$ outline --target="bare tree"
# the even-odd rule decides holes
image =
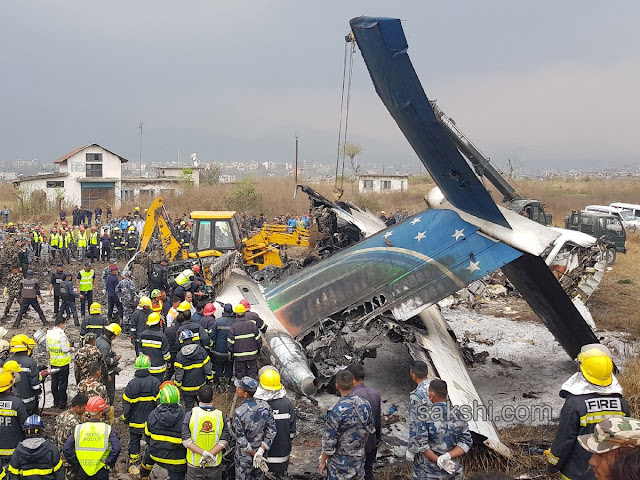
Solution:
[[[352,186],[352,192],[353,190],[353,185],[357,180],[359,176],[360,166],[357,162],[357,156],[364,150],[360,145],[353,143],[345,143],[342,147],[342,154],[350,158],[350,162],[353,173],[351,178]]]

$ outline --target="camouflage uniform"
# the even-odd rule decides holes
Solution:
[[[102,355],[98,348],[94,345],[86,345],[81,347],[75,355],[74,364],[74,372],[77,385],[83,380],[89,378],[89,365],[92,363],[97,362],[102,364]]]
[[[53,441],[57,448],[61,451],[67,439],[73,432],[76,426],[84,422],[85,419],[81,416],[77,415],[70,409],[57,416],[55,422],[55,433]],[[65,468],[65,478],[68,480],[74,480],[78,478],[79,469],[70,466],[66,459],[62,462]]]
[[[20,304],[20,294],[22,286],[23,275],[19,272],[15,274],[10,273],[8,274],[7,285],[7,294],[8,296],[4,313],[4,317],[7,317],[9,315],[9,311],[13,303],[16,299],[19,306]]]
[[[90,398],[93,396],[100,396],[109,404],[106,386],[98,380],[91,378],[87,378],[79,383],[77,387],[77,393],[82,393]]]
[[[431,449],[438,457],[458,446],[466,453],[471,447],[473,442],[467,423],[458,409],[452,408],[444,402],[436,402],[431,408],[424,419],[416,418],[415,424],[416,428],[409,436],[414,449],[413,476],[414,480],[432,479],[451,480],[461,480],[463,476],[462,465],[455,459],[451,459],[456,465],[455,473],[450,474],[443,470],[435,463],[430,461],[423,453]]]
[[[247,453],[249,449],[255,451],[262,447],[265,451],[269,449],[276,435],[276,426],[271,407],[265,401],[250,398],[243,401],[234,414],[234,427],[237,437],[235,457],[235,480],[260,480],[266,477],[261,470],[253,468],[253,458]]]
[[[130,319],[137,305],[137,297],[135,284],[131,278],[125,278],[120,281],[116,287],[116,293],[123,306],[123,326],[126,333],[130,330]]]
[[[429,400],[428,391],[431,380],[424,380],[410,393],[409,416],[409,440],[407,448],[408,458],[413,459],[417,451],[413,443],[418,427],[418,411],[426,407],[431,407],[433,403]]]
[[[364,479],[365,472],[364,468],[365,458],[365,434],[375,434],[375,426],[370,403],[363,398],[352,393],[349,393],[341,398],[335,406],[328,411],[322,441],[322,452],[328,455],[327,466],[327,480],[359,479]]]

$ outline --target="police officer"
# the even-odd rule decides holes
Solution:
[[[169,262],[167,258],[163,258],[160,263],[155,265],[150,273],[149,280],[150,288],[168,291],[169,288],[168,273],[166,268]]]
[[[88,332],[83,339],[83,345],[76,353],[74,359],[74,372],[76,383],[76,385],[89,376],[89,365],[96,362],[102,363],[102,355],[99,349],[95,346],[97,335],[95,332]],[[103,330],[99,333],[102,334]]]
[[[18,301],[20,298],[20,294],[22,286],[23,275],[19,271],[19,267],[16,265],[12,265],[10,272],[7,279],[7,294],[8,296],[4,312],[2,319],[8,318],[11,306],[12,306],[14,301]]]
[[[8,471],[14,478],[34,480],[40,479],[45,480],[63,480],[65,475],[62,460],[58,448],[44,436],[44,423],[39,415],[30,415],[24,423],[24,428],[27,438],[16,446],[9,463]]]
[[[235,317],[232,305],[227,303],[223,307],[223,312],[221,317],[216,319],[211,329],[211,338],[213,342],[213,349],[215,377],[220,388],[225,388],[230,384],[230,380],[233,375],[233,360],[229,358],[228,344],[227,341],[229,330],[235,321]]]
[[[137,300],[136,287],[131,277],[132,273],[127,269],[122,272],[122,278],[115,288],[115,292],[123,307],[123,326],[125,330],[125,333],[130,333],[131,323],[131,318],[136,307]]]
[[[147,327],[140,336],[140,352],[150,357],[151,365],[148,371],[160,381],[163,380],[166,370],[166,363],[172,358],[169,349],[169,344],[167,338],[161,330],[160,322],[161,318],[159,313],[151,312],[147,318]]]
[[[235,372],[237,379],[247,375],[255,379],[258,373],[257,364],[257,358],[262,346],[262,340],[260,332],[255,324],[244,316],[245,308],[243,304],[239,304],[234,307],[234,311],[236,315],[236,320],[229,328],[227,341],[228,345],[228,351],[234,360]]]
[[[103,382],[107,388],[109,399],[109,403],[113,405],[115,398],[115,376],[118,372],[118,363],[122,355],[116,355],[112,349],[112,342],[121,332],[121,328],[117,323],[112,323],[103,328],[103,333],[96,341],[96,347],[101,351],[103,364],[107,367],[102,372],[103,378]]]
[[[596,425],[602,418],[624,417],[629,415],[629,407],[622,395],[622,389],[613,372],[613,364],[609,350],[601,344],[589,344],[584,346],[578,356],[579,370],[562,385],[559,396],[566,399],[560,413],[559,423],[551,449],[544,452],[549,464],[549,473],[559,473],[559,476],[576,480],[593,479],[594,475],[589,466],[590,453],[577,443],[577,436],[593,433]]]
[[[56,319],[56,325],[51,329],[47,331],[46,338],[46,342],[51,368],[59,370],[51,375],[51,387],[53,398],[55,408],[66,409],[67,403],[67,391],[69,371],[69,366],[71,359],[71,347],[64,331],[65,321],[61,316]]]
[[[109,272],[105,284],[105,289],[108,301],[108,312],[107,316],[109,320],[113,319],[114,308],[117,308],[117,318],[121,319],[124,317],[123,312],[123,305],[119,299],[116,290],[119,283],[118,274],[118,266],[113,264],[109,266]]]
[[[347,370],[341,370],[336,375],[336,389],[340,394],[341,398],[327,413],[324,432],[322,439],[322,453],[318,470],[321,475],[327,469],[327,480],[334,480],[345,478],[364,478],[365,446],[367,435],[376,433],[371,411],[371,407],[368,401],[352,393],[354,380],[353,375]]]
[[[106,480],[109,476],[109,470],[114,467],[121,450],[121,444],[114,429],[102,421],[103,412],[110,409],[102,397],[94,396],[89,399],[85,411],[89,414],[89,421],[75,427],[73,434],[69,436],[64,446],[63,451],[66,460],[73,466],[80,466],[78,479],[83,480],[89,479]]]
[[[180,398],[178,388],[171,384],[167,384],[159,391],[159,404],[148,416],[145,429],[145,435],[148,439],[148,446],[143,457],[140,472],[141,478],[149,478],[153,465],[157,463],[161,467],[167,470],[169,475],[169,480],[181,480],[185,478],[187,463],[186,457],[187,451],[182,442],[182,432],[185,413],[180,403]]]
[[[75,327],[80,325],[77,311],[75,303],[75,299],[84,296],[75,292],[71,273],[65,273],[65,279],[61,284],[60,289],[61,305],[56,318],[61,318],[65,313],[68,319],[73,314],[74,323]]]
[[[38,404],[38,396],[42,391],[40,373],[36,362],[28,353],[28,337],[23,334],[13,336],[10,342],[10,349],[12,356],[7,360],[14,360],[20,365],[22,372],[20,375],[20,380],[17,384],[16,389],[16,393],[23,401],[28,414],[30,415],[37,412]]]
[[[57,315],[59,311],[61,298],[60,299],[61,289],[61,285],[65,278],[65,275],[63,271],[63,263],[58,263],[56,267],[56,271],[51,273],[50,282],[50,290],[49,288],[50,295],[53,294],[54,300],[54,315]]]
[[[152,303],[150,298],[146,296],[141,297],[137,307],[131,318],[130,333],[131,341],[135,349],[137,355],[140,351],[140,337],[142,333],[146,328],[146,323],[151,310]]]
[[[21,296],[22,300],[21,307],[17,317],[13,326],[15,328],[19,327],[23,316],[28,310],[30,305],[37,312],[43,325],[48,325],[43,311],[38,301],[38,297],[42,301],[38,280],[33,277],[33,270],[29,269],[26,273],[26,278],[22,280]]]
[[[272,409],[276,427],[276,435],[265,459],[271,473],[277,478],[286,478],[293,439],[296,433],[296,416],[293,404],[287,397],[285,389],[282,385],[279,373],[273,366],[266,366],[261,369],[259,384],[254,398],[266,401]]]
[[[71,399],[71,408],[56,416],[54,430],[54,443],[61,452],[67,439],[73,432],[76,426],[83,423],[88,399],[84,394],[78,394]],[[65,475],[68,480],[75,480],[78,476],[78,467],[71,467],[65,458],[62,463],[65,469]]]
[[[413,462],[417,450],[417,446],[413,444],[413,439],[416,435],[417,429],[419,427],[418,416],[419,411],[431,406],[428,389],[430,382],[428,379],[428,367],[426,363],[417,359],[410,365],[410,379],[418,386],[410,393],[409,414],[409,440],[407,450],[407,459]]]
[[[129,472],[134,475],[139,473],[140,454],[141,448],[140,443],[145,430],[147,417],[154,410],[158,397],[161,381],[150,374],[151,360],[148,355],[140,354],[136,359],[134,364],[135,372],[134,376],[126,386],[123,395],[123,422],[129,426]]]
[[[233,420],[237,439],[235,456],[236,480],[253,479],[257,480],[264,479],[264,474],[261,468],[265,461],[264,454],[269,451],[276,435],[276,424],[271,407],[264,401],[253,398],[258,386],[257,380],[246,376],[235,381],[236,395],[243,401],[235,411]]]
[[[205,349],[201,346],[199,342],[194,342],[194,335],[192,331],[187,329],[180,332],[178,337],[181,347],[177,354],[174,365],[175,373],[175,383],[182,390],[186,411],[190,410],[195,403],[198,390],[203,384],[213,381],[213,374],[210,359]]]
[[[14,375],[9,372],[0,372],[0,402],[3,407],[0,411],[0,467],[6,466],[9,462],[10,458],[18,444],[25,438],[23,427],[28,416],[23,400],[20,398],[11,394],[10,390],[14,383]]]
[[[183,445],[187,447],[187,480],[218,480],[222,478],[222,470],[220,466],[222,461],[222,452],[227,447],[230,436],[228,423],[223,413],[212,405],[213,390],[211,385],[203,385],[198,391],[198,406],[186,413],[183,423],[182,435]]]
[[[101,335],[104,327],[108,325],[107,319],[101,315],[101,305],[97,302],[93,302],[89,307],[89,316],[83,318],[81,325],[80,334],[82,339],[89,332],[93,332],[97,336]]]
[[[84,262],[84,268],[78,272],[77,278],[77,287],[81,295],[81,315],[84,317],[86,313],[86,305],[93,303],[93,292],[96,282],[95,271],[90,268],[90,262]]]

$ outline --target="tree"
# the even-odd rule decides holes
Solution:
[[[263,194],[255,188],[255,184],[252,178],[248,178],[235,184],[233,188],[228,192],[225,195],[222,200],[223,205],[230,210],[259,212],[263,210]]]
[[[363,150],[361,146],[357,144],[353,143],[346,143],[342,145],[341,151],[343,155],[348,156],[350,159],[351,168],[353,172],[351,179],[352,187],[353,192],[353,186],[355,182],[359,177],[360,165],[356,163],[356,158]]]
[[[193,186],[194,182],[193,177],[193,169],[189,168],[190,167],[187,167],[183,168],[180,175],[181,179],[180,181],[190,187]]]
[[[205,183],[211,185],[218,183],[220,176],[222,172],[222,168],[220,164],[215,163],[213,164],[206,164],[205,168],[200,171],[200,179],[201,183]]]

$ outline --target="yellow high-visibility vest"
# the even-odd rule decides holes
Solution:
[[[96,232],[92,232],[90,238],[90,244],[93,245],[97,245],[98,243],[98,233]]]
[[[82,233],[78,234],[78,239],[77,243],[79,248],[87,247],[87,234],[85,233]]]
[[[223,427],[223,419],[222,412],[217,409],[210,411],[205,410],[199,407],[195,407],[192,411],[192,415],[189,425],[192,441],[205,450],[210,450],[218,443]],[[187,450],[187,460],[190,465],[194,466],[198,466],[202,456],[190,450]],[[222,451],[215,456],[215,466],[221,465],[222,457]]]
[[[110,452],[110,447],[109,438],[111,430],[110,426],[101,422],[86,422],[75,427],[75,446],[76,456],[81,467],[89,477],[93,476],[105,466],[104,461]]]
[[[51,367],[61,367],[69,364],[71,359],[70,352],[63,352],[61,348],[61,340],[64,335],[65,337],[63,330],[59,328],[55,328],[46,332],[46,343],[50,358]]]
[[[81,277],[79,284],[79,290],[82,292],[93,290],[93,279],[95,273],[93,269],[88,272],[83,269],[79,273]]]
[[[57,247],[59,239],[59,234],[55,233],[52,233],[50,236],[50,245],[56,247]]]

